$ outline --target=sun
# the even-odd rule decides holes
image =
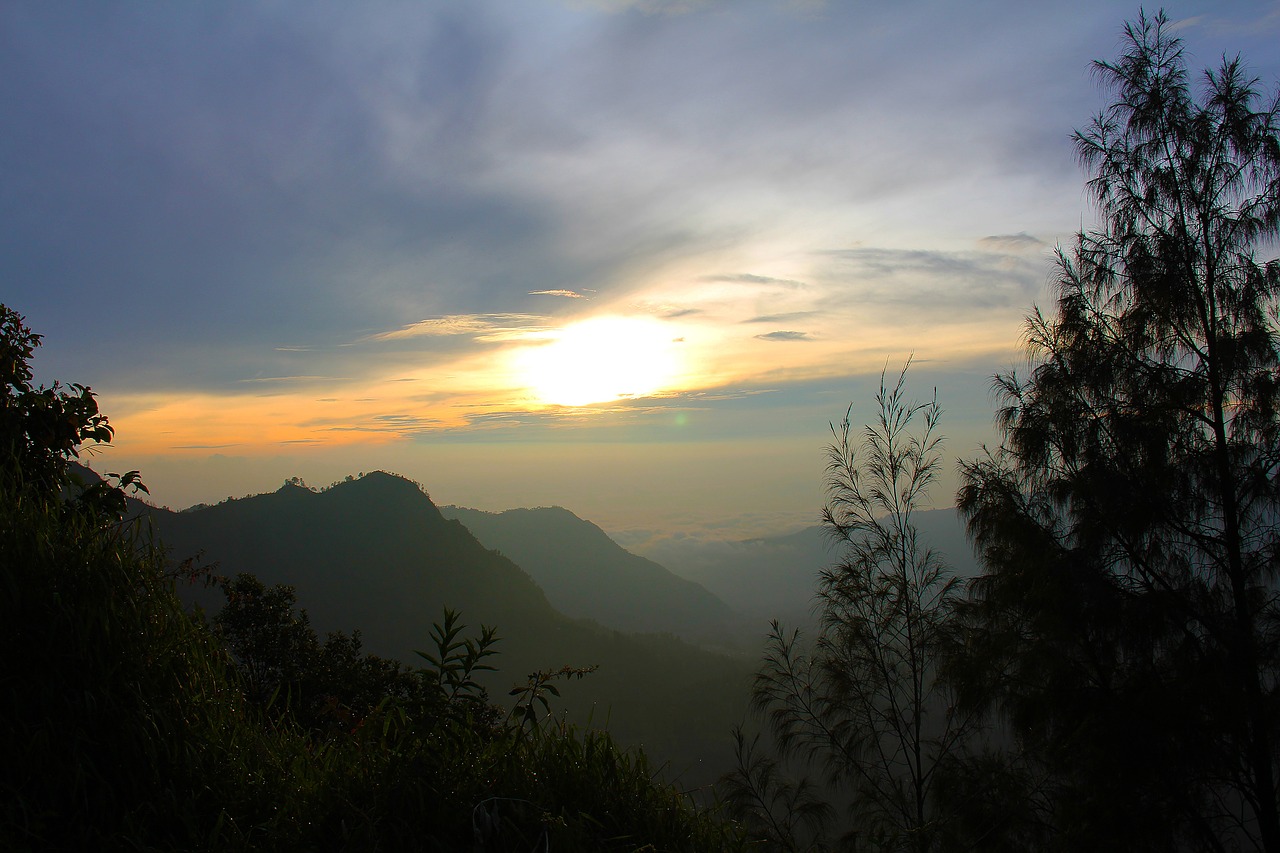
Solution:
[[[517,372],[524,385],[529,388],[540,402],[552,405],[575,406],[648,396],[670,388],[681,372],[682,362],[681,341],[673,338],[670,328],[655,320],[641,318],[601,317],[576,323],[556,333],[545,343],[526,349],[517,356]]]

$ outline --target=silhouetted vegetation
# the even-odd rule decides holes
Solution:
[[[977,716],[956,705],[953,687],[941,677],[940,667],[951,647],[959,581],[922,540],[913,519],[941,465],[938,402],[909,403],[905,397],[905,369],[893,388],[882,382],[876,401],[878,418],[856,437],[848,415],[837,428],[829,452],[825,528],[844,550],[839,565],[822,573],[819,588],[819,629],[816,639],[806,645],[799,630],[786,631],[774,621],[764,663],[753,684],[753,705],[766,719],[779,757],[738,731],[738,769],[728,778],[731,801],[758,839],[781,850],[823,848],[831,837],[849,849],[929,851],[938,848],[964,801],[939,795],[947,774],[966,749]]]
[[[1256,257],[1280,232],[1280,102],[1262,100],[1237,57],[1204,74],[1201,98],[1193,93],[1178,40],[1162,14],[1127,27],[1128,50],[1115,62],[1096,65],[1116,101],[1074,139],[1102,217],[1099,229],[1083,233],[1058,263],[1056,316],[1032,315],[1026,328],[1032,373],[997,377],[1003,446],[966,467],[959,501],[987,569],[965,617],[973,653],[958,676],[969,702],[1009,720],[1018,744],[1005,767],[1018,781],[999,788],[1018,793],[1009,813],[1027,816],[1016,836],[1080,848],[1280,850],[1277,774],[1278,705],[1277,560],[1280,543],[1280,438],[1277,316],[1280,264]]]
[[[1163,14],[1129,24],[1124,55],[1096,67],[1116,99],[1075,139],[1102,222],[1058,255],[1056,311],[1028,318],[1029,375],[998,375],[1000,446],[963,465],[959,500],[982,572],[964,585],[922,539],[916,519],[940,463],[937,402],[915,403],[882,380],[877,414],[858,436],[849,415],[832,431],[825,526],[842,555],[818,580],[820,619],[812,641],[775,623],[751,692],[768,740],[736,731],[738,767],[728,781],[739,824],[695,807],[636,752],[554,713],[564,684],[599,680],[618,704],[671,736],[670,753],[718,717],[710,703],[737,689],[732,664],[664,635],[635,638],[559,615],[527,574],[437,511],[420,487],[380,472],[316,492],[297,479],[277,493],[176,514],[151,508],[130,520],[127,492],[145,491],[135,471],[79,483],[68,462],[114,433],[87,386],[34,386],[30,360],[40,338],[0,304],[0,567],[0,848],[7,850],[831,850],[1280,850],[1280,261],[1258,259],[1280,239],[1280,96],[1264,103],[1237,58],[1205,74],[1201,96],[1192,91],[1179,42]],[[211,538],[234,577],[207,576],[222,598],[211,622],[182,604],[174,578],[202,575],[190,562],[176,566],[148,531],[159,520],[191,554]],[[531,674],[495,703],[491,673],[507,641],[485,624],[471,632],[451,608],[431,625],[421,606],[453,595],[519,638],[508,655]],[[319,637],[293,586],[266,575],[285,563],[331,613],[369,628]],[[584,649],[613,667],[544,666],[533,658]]]
[[[642,745],[652,760],[669,763],[670,775],[689,787],[711,784],[733,760],[730,728],[744,713],[752,661],[713,653],[669,635],[634,635],[558,613],[532,578],[511,560],[484,547],[462,524],[446,519],[419,487],[400,477],[377,471],[319,492],[288,484],[276,492],[178,514],[141,507],[163,540],[179,554],[202,553],[228,574],[249,572],[269,588],[280,585],[295,587],[297,600],[320,635],[359,626],[362,649],[386,659],[414,662],[443,606],[455,607],[476,622],[500,627],[502,673],[481,673],[479,679],[495,697],[503,697],[518,676],[565,666],[600,666],[590,678],[563,685],[560,706],[575,723],[606,725],[620,743]],[[186,587],[178,592],[214,613],[225,599],[215,590]]]
[[[474,678],[494,652],[495,631],[465,638],[457,614],[448,612],[432,632],[424,666],[416,670],[362,653],[358,635],[333,635],[320,643],[286,587],[268,587],[246,575],[221,583],[229,603],[211,627],[182,607],[167,558],[139,524],[122,521],[126,486],[138,485],[134,474],[77,490],[66,467],[83,442],[110,439],[110,427],[87,387],[32,388],[29,358],[39,340],[8,307],[0,306],[2,403],[0,483],[0,635],[5,645],[0,700],[0,847],[7,850],[533,850],[736,849],[740,844],[735,826],[694,808],[683,794],[657,781],[642,753],[620,750],[605,732],[574,729],[549,714],[556,681],[586,674],[572,669],[536,673],[514,693],[512,709],[493,706]]]
[[[1127,49],[1116,62],[1096,65],[1116,100],[1074,139],[1102,220],[1058,257],[1056,313],[1028,319],[1029,376],[999,375],[1001,446],[964,465],[959,502],[983,568],[963,599],[950,600],[945,571],[930,566],[900,508],[911,505],[930,433],[895,444],[890,419],[869,430],[864,459],[844,461],[847,441],[835,444],[835,497],[826,522],[843,541],[847,558],[822,580],[823,628],[811,652],[777,630],[755,690],[782,753],[828,769],[827,788],[788,782],[785,762],[741,739],[735,801],[757,837],[785,849],[1280,851],[1280,643],[1277,575],[1280,564],[1280,261],[1258,259],[1280,236],[1280,97],[1264,101],[1236,58],[1205,74],[1199,98],[1191,88],[1179,41],[1162,13],[1126,27]],[[824,827],[835,800],[851,804],[840,833]],[[952,727],[971,714],[989,727],[980,738]],[[868,496],[888,513],[874,519],[861,510]]]

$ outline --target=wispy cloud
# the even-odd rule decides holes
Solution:
[[[761,340],[784,342],[809,341],[813,339],[808,333],[799,331],[785,330],[780,330],[772,332],[753,336]]]
[[[664,320],[670,320],[693,316],[703,313],[702,309],[693,307],[666,303],[657,303],[641,302],[634,306],[635,310],[651,315]]]
[[[1175,31],[1202,26],[1218,36],[1224,36],[1234,41],[1243,37],[1269,38],[1280,29],[1280,6],[1273,3],[1256,11],[1248,10],[1232,21],[1220,16],[1208,17],[1203,15],[1175,21],[1172,27]]]
[[[688,392],[677,395],[672,399],[685,400],[696,403],[720,402],[734,400],[739,400],[766,394],[776,393],[778,389],[770,388],[751,389],[739,388],[719,389],[713,391],[702,391]]]
[[[815,311],[796,311],[796,312],[762,315],[757,316],[741,321],[747,324],[775,324],[788,322],[794,320],[811,318],[819,313]]]
[[[364,341],[389,341],[425,337],[475,336],[480,340],[503,340],[526,333],[547,329],[547,319],[544,315],[513,313],[485,313],[481,314],[457,314],[428,318],[398,329],[367,336]]]
[[[536,296],[550,296],[577,299],[581,299],[590,298],[585,294],[577,291],[564,289],[553,289],[549,290],[541,290],[529,291],[527,295]]]
[[[994,235],[981,238],[978,243],[983,250],[997,252],[1015,252],[1038,251],[1048,246],[1045,242],[1025,232],[1010,235]]]
[[[1175,20],[1169,27],[1169,31],[1176,32],[1193,28],[1202,23],[1205,19],[1205,15],[1199,15]]]
[[[608,12],[620,13],[631,10],[653,15],[673,15],[688,14],[715,4],[718,0],[576,0],[571,5]]]
[[[839,300],[855,298],[860,306],[909,306],[918,314],[936,315],[945,312],[955,317],[1015,306],[1020,310],[1026,307],[1044,282],[1049,263],[1038,255],[1020,251],[1012,253],[864,248],[824,252],[830,264],[823,274]],[[1021,247],[1027,242],[1015,236],[1014,242]]]
[[[737,274],[718,274],[703,276],[700,280],[707,282],[727,283],[758,286],[782,287],[792,289],[802,289],[807,286],[804,282],[792,279],[779,278],[747,273]]]

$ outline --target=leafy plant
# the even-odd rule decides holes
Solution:
[[[580,679],[595,671],[598,666],[574,667],[566,665],[557,670],[539,670],[529,675],[525,684],[511,689],[509,695],[517,698],[506,719],[510,721],[514,720],[521,728],[527,725],[532,729],[537,730],[539,725],[539,705],[544,719],[551,716],[549,696],[560,697],[559,689],[553,682],[559,679],[567,680]]]
[[[422,676],[450,702],[467,701],[478,703],[487,702],[487,692],[473,677],[479,672],[494,671],[494,667],[481,661],[497,653],[493,646],[499,641],[496,628],[482,625],[480,638],[460,637],[466,626],[461,624],[458,612],[445,607],[442,622],[433,624],[430,636],[435,647],[434,653],[415,650],[415,654],[429,663]]]
[[[905,397],[906,367],[892,388],[881,378],[875,421],[863,427],[860,440],[854,439],[850,408],[829,449],[825,527],[844,550],[839,565],[822,571],[819,592],[821,631],[811,650],[802,645],[799,631],[785,632],[776,621],[772,624],[764,663],[753,685],[753,706],[765,715],[778,750],[798,763],[821,768],[828,789],[849,791],[847,838],[856,845],[924,851],[938,848],[952,816],[936,792],[942,768],[962,754],[976,717],[958,710],[939,670],[950,645],[950,628],[957,597],[956,581],[934,553],[921,542],[912,518],[935,478],[940,463],[939,408],[937,402],[909,403]],[[739,767],[731,778],[732,800],[765,838],[788,849],[804,849],[808,834],[821,844],[823,823],[835,810],[823,806],[811,781],[786,782],[778,763],[763,756],[737,732]]]

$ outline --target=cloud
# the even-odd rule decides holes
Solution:
[[[760,395],[777,393],[777,389],[771,388],[748,389],[738,388],[736,389],[718,389],[714,391],[703,391],[689,392],[682,394],[680,398],[695,402],[718,402],[744,399]]]
[[[839,346],[870,348],[924,317],[930,338],[948,321],[973,322],[994,305],[1020,315],[1046,277],[1033,256],[1079,222],[1079,179],[1065,131],[1095,110],[1086,60],[1109,50],[1120,18],[1113,5],[1007,14],[1007,6],[936,6],[926,21],[889,3],[833,4],[818,17],[796,17],[793,2],[721,2],[711,15],[595,14],[593,8],[675,10],[685,2],[548,2],[306,7],[288,0],[275,4],[234,4],[212,18],[192,5],[103,6],[91,16],[53,3],[0,11],[0,112],[14,120],[2,143],[9,297],[48,338],[41,369],[117,392],[211,390],[247,395],[315,376],[342,376],[363,395],[383,381],[491,381],[494,342],[531,340],[561,323],[556,313],[597,304],[629,312],[648,296],[693,354],[714,350],[726,366],[719,381],[738,382],[757,352],[789,376],[822,358],[828,374],[853,369]],[[136,346],[137,329],[146,329],[147,359],[102,359],[96,354]],[[814,248],[860,246],[860,239],[895,247],[821,256],[812,269]],[[1275,53],[1246,47],[1264,79],[1274,79]],[[765,345],[787,341],[817,341],[804,348]]]
[[[753,336],[758,339],[769,341],[810,341],[814,339],[809,334],[805,332],[785,330],[780,330],[764,334]]]
[[[821,252],[828,262],[821,274],[832,291],[827,300],[831,311],[853,299],[859,306],[886,306],[897,310],[909,308],[916,315],[947,316],[953,319],[997,309],[1015,308],[1022,312],[1045,282],[1049,267],[1047,259],[1024,252],[1010,253],[864,248]]]
[[[1273,33],[1280,29],[1280,7],[1273,5],[1257,10],[1247,10],[1233,21],[1220,17],[1197,16],[1182,20],[1175,21],[1171,26],[1172,31],[1179,32],[1184,29],[1203,25],[1212,34],[1230,39],[1236,46],[1237,52],[1239,40],[1251,38],[1263,40],[1273,38]],[[1249,51],[1244,53],[1256,63],[1259,59],[1255,52]]]
[[[746,285],[784,287],[791,289],[802,289],[808,286],[801,281],[744,273],[738,274],[720,274],[703,276],[700,280],[707,282],[733,283]]]
[[[620,13],[632,10],[651,15],[681,15],[691,13],[715,4],[719,0],[577,0],[573,5],[605,12]]]
[[[997,252],[1013,252],[1038,251],[1048,246],[1045,242],[1024,232],[1011,235],[994,235],[981,238],[978,243],[983,250]]]
[[[1205,15],[1197,15],[1173,21],[1167,29],[1171,32],[1178,32],[1187,29],[1191,29],[1201,24],[1205,19]]]
[[[703,313],[703,309],[664,303],[656,304],[642,301],[634,305],[635,310],[647,313],[664,320],[671,320],[696,315]]]
[[[527,295],[536,296],[551,296],[578,299],[590,298],[584,294],[576,291],[563,289],[553,289],[551,290],[543,290],[529,291]]]
[[[748,324],[775,324],[788,322],[792,320],[811,318],[820,312],[814,311],[798,311],[778,314],[761,315],[750,318],[741,322]]]
[[[424,337],[441,337],[471,335],[482,341],[509,340],[531,332],[545,330],[547,326],[547,318],[542,315],[515,313],[487,313],[483,314],[457,314],[428,318],[395,330],[375,334],[365,337],[363,341],[390,341]]]
[[[246,383],[286,383],[301,382],[324,381],[343,381],[344,377],[317,375],[294,375],[290,376],[283,376],[243,378],[236,381]]]

